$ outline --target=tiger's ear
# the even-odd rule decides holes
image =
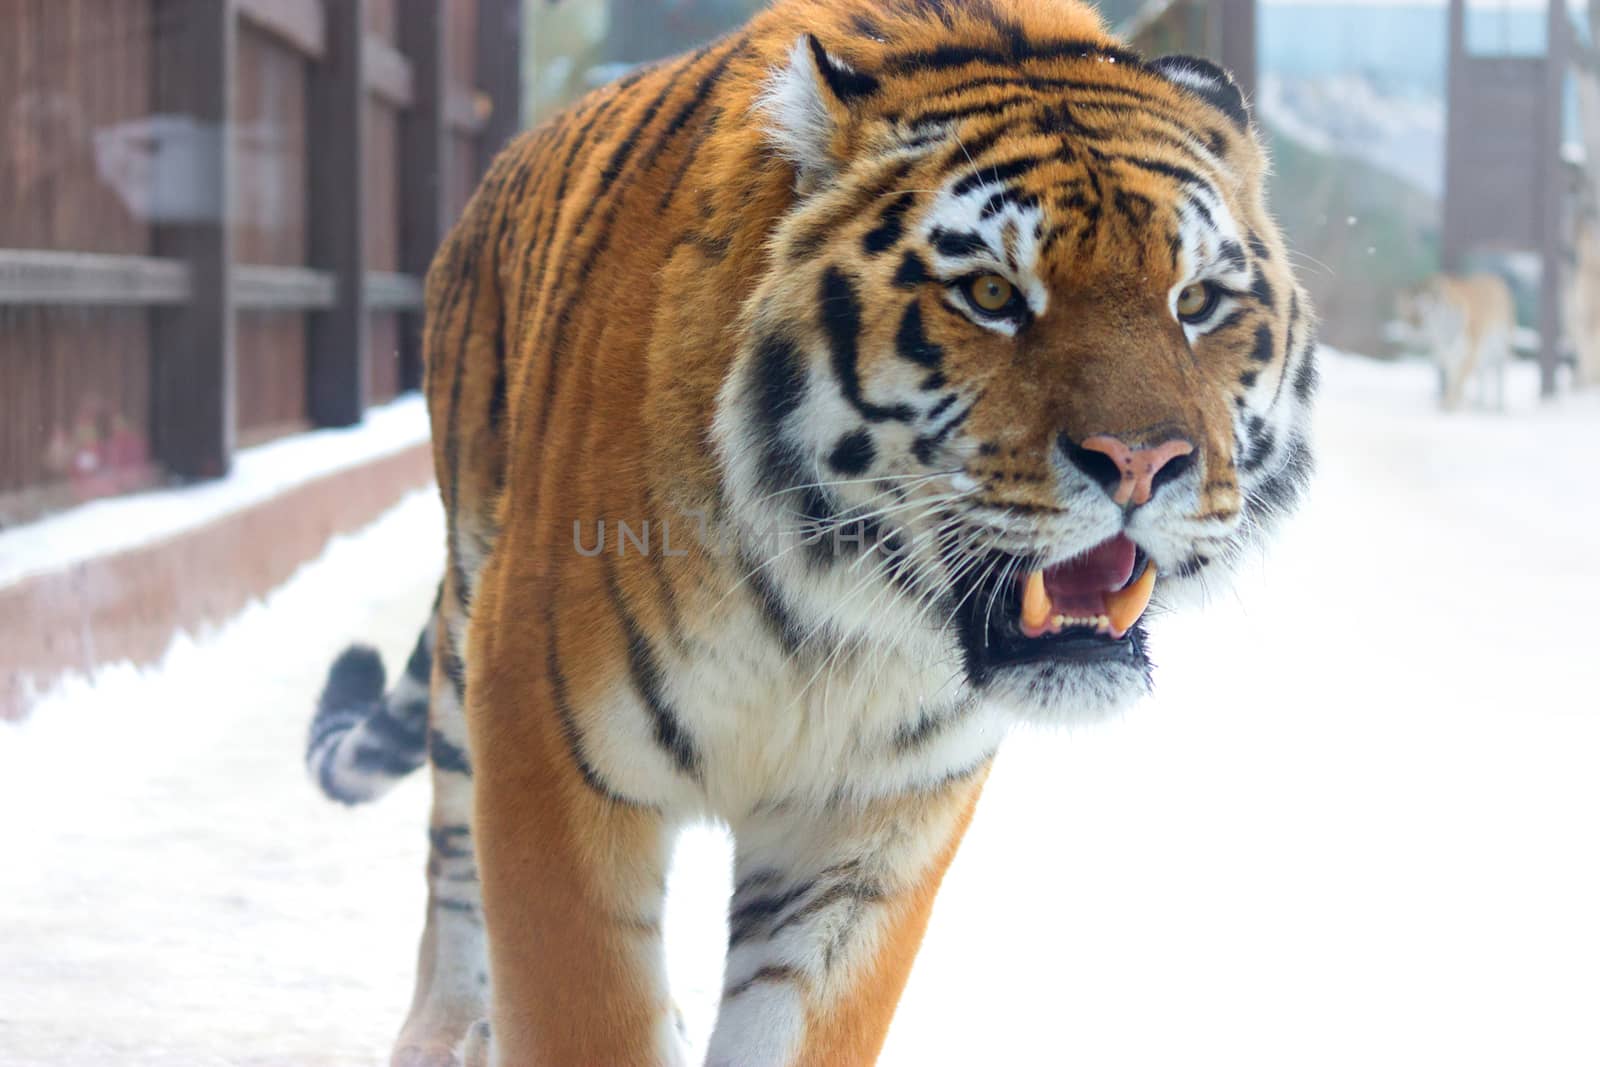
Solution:
[[[1169,56],[1156,59],[1148,64],[1149,69],[1160,74],[1180,87],[1198,96],[1228,116],[1242,129],[1248,127],[1251,117],[1242,92],[1237,84],[1226,70],[1204,59],[1188,56]]]
[[[857,71],[827,51],[810,33],[800,36],[789,51],[786,64],[773,73],[757,102],[757,110],[765,117],[765,137],[797,170],[797,188],[806,193],[827,183],[844,162],[835,154],[835,136],[848,120],[852,103],[878,90],[877,78]]]

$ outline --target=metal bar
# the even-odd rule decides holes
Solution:
[[[494,158],[521,128],[521,73],[520,68],[521,0],[479,0],[477,8],[475,79],[477,89],[489,99],[490,107],[475,144],[476,170],[479,175],[486,173]]]
[[[231,213],[234,165],[232,119],[234,104],[238,19],[234,0],[158,0],[151,22],[155,32],[155,104],[160,113],[189,116],[195,121],[190,156],[196,169],[190,177],[193,201],[186,220],[156,227],[153,242],[156,255],[186,263],[190,299],[183,305],[159,310],[153,317],[152,441],[155,458],[174,474],[190,478],[222,476],[229,469],[236,438],[235,364]]]
[[[322,0],[233,0],[239,15],[255,26],[275,36],[309,58],[322,59],[326,49],[325,15]]]
[[[364,77],[364,0],[330,0],[325,9],[328,45],[325,60],[310,70],[309,114],[310,152],[310,254],[313,268],[329,272],[337,285],[334,305],[311,316],[308,334],[308,414],[317,426],[345,426],[360,423],[368,399],[368,311],[365,294],[363,184],[364,128],[366,85]]]
[[[1248,101],[1253,101],[1258,83],[1257,0],[1215,0],[1214,9],[1219,12],[1218,31],[1216,37],[1216,57],[1219,63],[1230,72]]]
[[[235,306],[240,309],[259,310],[329,310],[337,307],[338,286],[333,274],[306,268],[240,265],[233,268]]]
[[[184,304],[191,296],[189,269],[183,260],[139,256],[50,251],[0,249],[0,305],[155,306]]]
[[[421,278],[412,275],[388,272],[368,271],[366,277],[367,292],[369,309],[373,311],[394,311],[413,312],[420,311],[423,305],[423,284]]]
[[[411,65],[402,53],[380,38],[368,36],[363,43],[366,86],[372,94],[398,109],[404,109],[412,105],[412,74]]]
[[[415,278],[424,277],[446,229],[448,214],[445,203],[444,162],[448,148],[448,130],[445,120],[446,72],[442,5],[431,3],[400,4],[398,33],[401,50],[412,67],[413,106],[401,115],[400,141],[401,225],[400,234],[400,268]],[[400,388],[419,389],[423,379],[422,316],[407,316],[400,325]]]
[[[1460,183],[1454,174],[1462,164],[1459,158],[1465,115],[1463,106],[1463,66],[1466,60],[1465,45],[1465,0],[1450,0],[1448,19],[1448,50],[1446,106],[1446,137],[1444,199],[1441,214],[1440,255],[1441,267],[1446,271],[1460,271],[1467,251],[1461,237],[1463,230],[1455,221],[1460,212],[1458,204]]]
[[[1540,396],[1553,399],[1557,391],[1556,374],[1561,350],[1562,320],[1563,213],[1566,184],[1561,155],[1562,151],[1565,90],[1569,53],[1569,25],[1565,0],[1549,0],[1547,26],[1546,87],[1539,172],[1541,196],[1541,242],[1542,262],[1540,296]]]

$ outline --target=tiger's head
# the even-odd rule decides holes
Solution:
[[[844,641],[887,644],[954,666],[971,690],[1036,717],[1103,712],[1145,692],[1150,677],[1142,615],[1213,581],[1298,498],[1310,468],[1306,420],[1316,383],[1310,310],[1262,197],[1267,163],[1239,88],[1219,67],[1188,57],[1145,62],[1117,47],[1085,6],[993,2],[959,12],[957,32],[909,14],[838,34],[802,33],[770,75],[755,111],[768,145],[792,167],[796,197],[773,237],[770,270],[745,308],[742,349],[720,395],[715,433],[728,494],[746,532],[749,554],[783,596]]]

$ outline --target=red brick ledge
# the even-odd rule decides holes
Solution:
[[[319,555],[331,537],[368,525],[407,492],[432,482],[431,446],[423,442],[376,459],[327,474],[158,542],[98,557],[0,589],[0,719],[19,719],[28,708],[24,677],[39,691],[67,672],[91,672],[97,665],[119,661],[145,665],[157,661],[178,632],[221,623],[290,577],[301,564]]]

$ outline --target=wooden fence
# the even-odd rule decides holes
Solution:
[[[520,0],[0,0],[0,526],[88,496],[227,472],[235,447],[308,427],[353,425],[369,405],[420,384],[420,281],[435,248],[491,157],[518,127]]]

